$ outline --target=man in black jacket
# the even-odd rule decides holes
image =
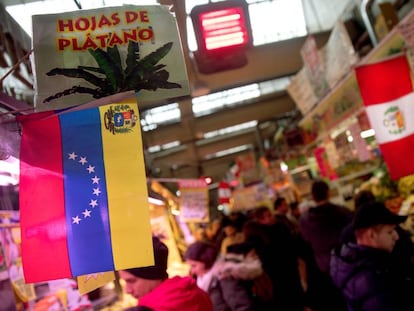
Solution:
[[[401,269],[395,265],[391,254],[399,237],[396,229],[397,225],[403,222],[408,217],[397,215],[388,210],[383,203],[372,202],[363,205],[358,209],[353,221],[356,242],[349,242],[336,249],[332,254],[330,272],[335,285],[341,290],[350,311],[395,311],[410,310],[414,307],[410,302],[411,296],[414,291],[414,283],[411,275],[403,274]]]

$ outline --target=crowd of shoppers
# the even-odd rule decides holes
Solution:
[[[277,198],[272,207],[258,206],[250,210],[248,214],[236,213],[226,216],[219,222],[215,221],[209,224],[208,229],[200,233],[195,243],[189,245],[183,257],[190,267],[190,276],[169,278],[166,272],[168,250],[159,240],[154,239],[155,266],[120,271],[120,275],[126,282],[126,291],[138,299],[139,304],[135,310],[183,310],[246,311],[252,310],[303,311],[395,311],[410,310],[408,298],[414,289],[414,245],[407,233],[398,225],[407,218],[396,215],[375,199],[372,193],[363,190],[355,196],[353,209],[331,202],[329,184],[317,179],[312,185],[311,191],[313,203],[300,214],[294,214],[285,198]]]

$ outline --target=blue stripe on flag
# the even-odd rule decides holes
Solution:
[[[67,236],[69,255],[72,273],[75,276],[98,272],[114,270],[113,257],[111,244],[105,171],[103,159],[101,125],[99,109],[95,108],[60,115],[62,138],[66,220],[68,231]]]

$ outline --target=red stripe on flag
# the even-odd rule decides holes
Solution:
[[[410,74],[410,68],[406,56],[402,55],[378,63],[363,65],[356,68],[356,75],[361,93],[365,106],[388,102],[401,97],[413,91],[413,89]]]
[[[64,204],[64,187],[63,183],[61,142],[59,121],[57,117],[50,117],[38,122],[31,122],[30,116],[20,118],[23,124],[20,155],[21,164],[19,200],[21,220],[22,248],[22,257],[25,280],[28,284],[34,281],[66,278],[71,276],[66,238],[66,228]],[[39,118],[44,117],[50,113],[39,114]],[[41,141],[38,137],[44,137]]]
[[[386,162],[391,179],[395,180],[400,178],[414,173],[414,166],[412,160],[414,141],[414,135],[407,136],[408,137],[387,143],[381,144],[380,147],[384,161]]]

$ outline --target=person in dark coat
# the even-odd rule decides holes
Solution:
[[[335,285],[340,289],[347,303],[348,311],[393,311],[412,310],[411,296],[414,291],[414,283],[412,276],[404,274],[400,268],[396,266],[391,254],[399,237],[395,227],[408,217],[397,215],[388,210],[383,203],[373,202],[362,205],[357,211],[353,221],[353,225],[356,242],[349,242],[335,249],[331,257],[330,272]]]
[[[318,266],[321,271],[325,273],[329,273],[329,264],[332,249],[339,245],[341,232],[352,220],[353,215],[352,211],[344,206],[338,205],[330,202],[330,191],[329,186],[324,180],[317,180],[312,185],[311,191],[313,199],[316,203],[315,207],[311,208],[300,217],[300,230],[304,239],[310,242]]]
[[[303,238],[309,245],[315,261],[317,270],[312,271],[312,277],[308,285],[308,298],[312,304],[311,308],[316,311],[339,311],[346,310],[345,302],[340,292],[334,285],[329,274],[329,265],[332,250],[340,244],[340,239],[341,233],[345,226],[352,221],[353,212],[344,206],[335,204],[330,201],[330,191],[329,186],[324,180],[317,180],[313,182],[311,189],[312,197],[316,205],[310,208],[300,217],[299,224],[300,231]]]
[[[290,212],[290,206],[284,197],[279,197],[273,202],[274,215],[276,222],[280,222],[284,224],[294,235],[298,234],[299,230],[299,227],[298,220],[292,216],[289,212]]]
[[[253,246],[263,265],[263,269],[268,275],[272,282],[273,300],[275,310],[286,311],[302,311],[304,308],[304,290],[302,287],[298,264],[298,254],[296,241],[290,229],[283,222],[276,222],[275,218],[271,213],[270,209],[264,206],[256,207],[252,220],[247,222],[243,228],[246,242]]]
[[[203,242],[195,242],[188,247],[184,255],[184,259],[190,266],[190,272],[196,279],[197,285],[209,295],[213,304],[214,311],[252,311],[257,310],[251,288],[253,280],[263,273],[260,260],[256,257],[234,256],[230,253],[225,255],[225,257],[218,257],[220,251],[211,244]]]
[[[411,234],[401,226],[397,225],[395,229],[397,232],[399,237],[391,253],[392,259],[395,263],[395,267],[398,267],[403,274],[411,275],[414,279],[414,244],[411,238]],[[355,211],[358,211],[359,207],[367,203],[372,203],[377,201],[373,193],[369,190],[362,190],[355,195],[354,203]],[[347,226],[345,227],[341,235],[341,245],[350,242],[356,243],[356,239],[354,231],[353,223],[352,222]]]

